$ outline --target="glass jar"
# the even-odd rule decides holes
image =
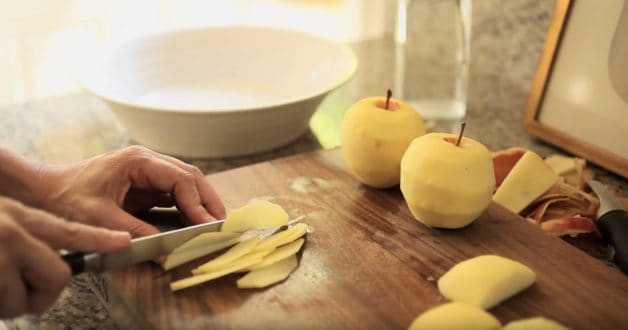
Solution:
[[[464,119],[466,114],[468,74],[469,70],[471,27],[471,0],[397,0],[397,11],[395,23],[395,65],[394,92],[397,97],[413,105],[426,121],[432,121],[436,123],[457,123]]]

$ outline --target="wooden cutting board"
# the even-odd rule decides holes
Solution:
[[[239,207],[252,198],[269,198],[280,204],[293,216],[306,215],[305,222],[314,227],[300,256],[300,266],[286,281],[266,289],[256,290],[238,290],[234,284],[239,275],[233,275],[172,294],[168,285],[171,281],[189,276],[189,270],[208,259],[200,260],[166,273],[149,263],[105,274],[109,289],[110,301],[122,306],[113,316],[126,318],[125,323],[165,329],[199,328],[272,329],[405,329],[417,315],[446,301],[436,288],[436,280],[457,262],[482,254],[496,254],[520,261],[532,268],[538,275],[537,284],[490,310],[502,323],[531,316],[547,316],[575,329],[618,329],[628,327],[628,277],[557,238],[548,235],[519,217],[496,205],[491,205],[475,223],[461,230],[438,230],[427,228],[412,218],[398,189],[378,190],[362,186],[348,174],[338,150],[303,154],[219,173],[208,177],[229,207]]]

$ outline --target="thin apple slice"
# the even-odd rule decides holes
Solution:
[[[196,259],[216,252],[238,243],[239,241],[239,236],[234,238],[217,242],[203,246],[199,246],[195,248],[191,249],[187,249],[181,252],[172,253],[165,258],[161,264],[161,267],[166,271],[188,262]]]
[[[246,259],[254,257],[259,258],[261,263],[262,259],[274,251],[274,249],[269,249],[271,250],[267,250],[257,251],[253,250],[250,252],[246,254],[231,262],[232,263],[238,262],[239,260]],[[199,268],[198,268],[191,270],[192,274],[197,275],[217,271],[215,270],[206,271]],[[243,269],[239,271],[237,272],[247,272],[250,270],[248,269]]]
[[[250,257],[240,259],[235,262],[229,264],[224,267],[212,272],[193,276],[176,281],[170,284],[170,288],[172,291],[176,291],[191,287],[229,274],[234,273],[247,268],[254,264],[259,263],[262,259],[259,257],[254,255],[248,256]]]
[[[263,261],[263,258],[275,251],[275,249],[266,250],[256,251],[254,248],[254,250],[247,254],[241,257],[240,259],[246,258],[254,256],[261,258]]]
[[[261,229],[284,226],[288,224],[289,217],[287,213],[281,206],[265,200],[252,200],[245,205],[228,213],[227,217],[221,227],[221,231],[226,232],[243,232],[254,229]]]
[[[291,256],[280,261],[274,263],[270,265],[248,273],[237,281],[237,288],[262,288],[277,283],[286,279],[293,270],[297,268],[298,264],[297,258],[295,254],[292,254]]]
[[[305,223],[299,223],[294,226],[284,231],[275,234],[263,240],[260,244],[255,247],[255,251],[270,250],[274,249],[285,244],[292,242],[306,234],[308,227]]]
[[[273,264],[289,257],[297,253],[301,249],[305,239],[301,238],[290,243],[280,247],[276,249],[271,253],[264,257],[262,261],[258,264],[253,265],[250,269],[252,271],[260,269]]]
[[[242,256],[252,251],[261,241],[259,237],[255,236],[243,241],[234,246],[227,251],[223,254],[208,262],[196,268],[196,270],[207,273],[217,270],[222,267],[236,260]]]
[[[231,240],[240,236],[240,233],[220,232],[207,232],[199,235],[187,241],[173,250],[172,253],[178,253],[199,248],[199,247],[211,245],[224,241]]]

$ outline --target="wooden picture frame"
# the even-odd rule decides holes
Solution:
[[[624,177],[628,179],[628,95],[628,8],[628,0],[556,0],[554,16],[550,24],[544,47],[534,78],[527,105],[523,114],[523,127],[526,132]]]

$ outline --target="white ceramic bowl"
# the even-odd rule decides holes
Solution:
[[[83,88],[99,97],[109,105],[134,140],[150,148],[169,154],[187,157],[226,157],[250,154],[269,150],[293,141],[308,129],[309,120],[319,104],[328,93],[343,84],[354,74],[357,64],[356,57],[347,46],[301,32],[281,29],[239,26],[235,27],[205,28],[172,32],[135,39],[104,53],[81,70],[79,80]]]

